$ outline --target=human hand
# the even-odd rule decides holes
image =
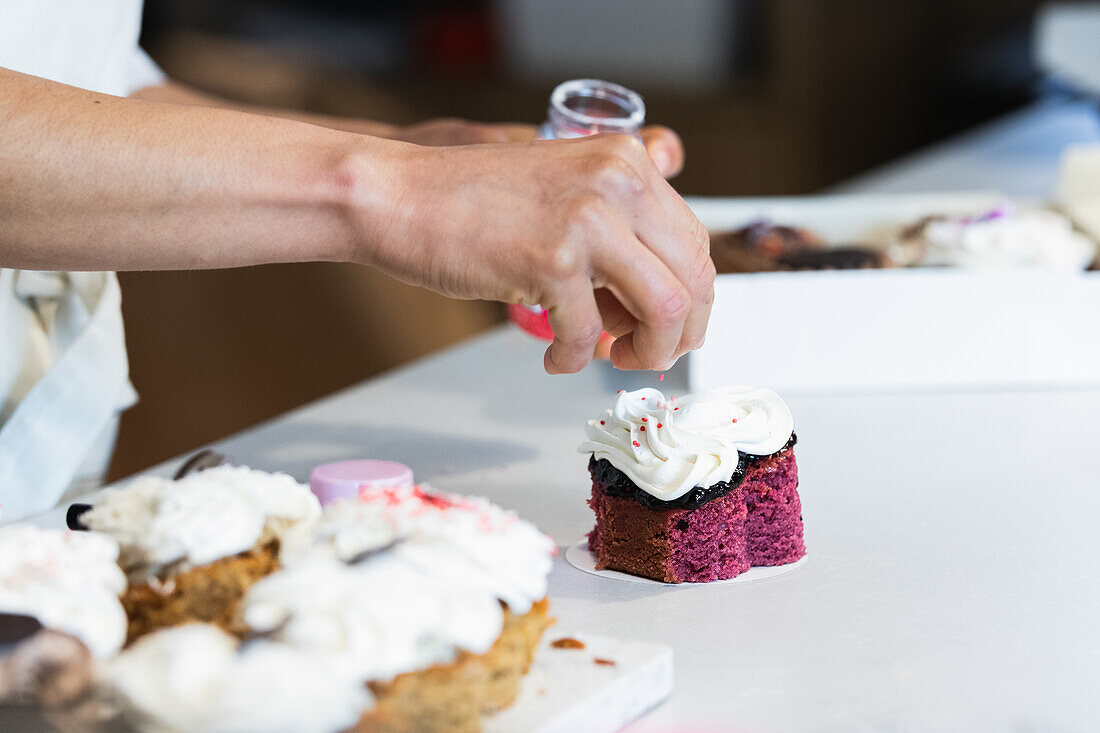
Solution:
[[[549,373],[577,372],[589,362],[603,330],[616,337],[610,360],[621,369],[667,369],[682,354],[702,344],[713,298],[714,265],[709,258],[709,235],[678,194],[669,186],[638,139],[622,135],[603,135],[571,140],[433,148],[389,143],[382,180],[390,187],[379,195],[368,191],[362,227],[367,246],[357,257],[397,277],[450,296],[543,305],[556,335],[543,360]]]
[[[514,123],[479,123],[456,118],[441,118],[399,128],[393,138],[419,145],[432,146],[445,146],[518,142],[530,142],[536,139],[537,129],[534,125]],[[663,126],[649,126],[642,129],[639,134],[655,165],[665,178],[672,178],[682,171],[685,157],[683,145],[678,135],[672,130]]]

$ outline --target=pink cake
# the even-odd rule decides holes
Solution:
[[[619,394],[613,409],[587,424],[588,439],[580,449],[592,455],[589,466],[594,488],[589,503],[596,515],[596,525],[588,537],[599,566],[673,583],[710,581],[735,577],[755,565],[780,565],[794,562],[805,554],[792,420],[786,406],[773,391],[729,388],[667,401],[656,389]]]

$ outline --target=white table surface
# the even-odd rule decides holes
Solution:
[[[702,587],[657,587],[610,581],[576,571],[559,557],[551,578],[552,611],[564,627],[670,643],[675,649],[676,689],[670,701],[632,727],[639,731],[1100,731],[1100,455],[1100,391],[816,396],[793,397],[809,563],[787,575],[755,583]],[[569,378],[542,374],[541,345],[508,326],[446,352],[341,392],[214,445],[244,464],[291,473],[303,481],[317,463],[355,457],[384,457],[412,465],[418,477],[446,490],[483,495],[532,519],[564,547],[591,529],[585,456],[576,453],[584,421],[608,405],[616,389],[649,385],[675,393],[685,388],[679,367],[658,384],[655,375],[618,373],[601,363]],[[985,135],[942,146],[878,178],[870,176],[844,190],[990,189],[1021,195],[1045,195],[1053,178],[1060,146],[1048,136],[1061,129],[1061,144],[1100,134],[1094,110],[1070,104],[1059,117],[1040,107],[988,128]],[[1020,164],[1046,188],[1024,191],[1002,176]],[[1018,146],[1038,136],[1048,142],[1041,151]],[[998,163],[973,173],[985,156]]]
[[[1100,729],[1100,590],[1099,391],[803,397],[789,400],[795,416],[809,563],[787,575],[753,583],[704,587],[658,587],[611,581],[576,571],[559,557],[551,578],[553,613],[565,627],[668,643],[675,649],[676,688],[670,701],[635,725],[637,730],[838,731],[1092,731]],[[603,363],[572,377],[549,377],[541,372],[541,344],[506,326],[452,350],[324,399],[215,445],[245,464],[290,472],[303,481],[315,463],[364,456],[398,459],[441,489],[483,495],[520,513],[567,546],[591,529],[585,456],[576,453],[584,421],[608,404],[616,389],[650,385],[682,392],[682,374],[676,368],[659,384],[654,374],[620,374]]]

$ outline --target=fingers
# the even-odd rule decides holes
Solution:
[[[661,126],[649,126],[641,130],[640,135],[651,158],[657,168],[665,178],[671,178],[679,174],[683,169],[685,157],[684,148],[680,137],[669,128]]]
[[[633,321],[615,307],[604,292],[599,294],[599,301],[603,306],[601,313],[612,335],[623,336],[612,346],[611,355],[614,366],[623,369],[667,369],[679,355],[685,323],[692,314],[692,296],[672,271],[648,248],[635,238],[626,223],[619,219],[609,218],[604,228],[622,228],[612,236],[599,237],[593,245],[592,262],[601,283],[606,283],[606,289],[629,315]]]
[[[627,145],[621,145],[619,153],[629,163],[638,180],[603,187],[610,201],[633,213],[633,233],[672,273],[686,292],[690,301],[679,342],[674,349],[672,360],[702,344],[712,305],[715,268],[710,256],[709,234],[684,201],[667,182],[655,174],[654,166],[638,160],[643,154]],[[632,348],[630,340],[619,348],[625,363],[634,363],[634,356],[644,359],[661,351],[652,341],[652,331],[644,327],[636,336]],[[646,320],[632,303],[623,301],[628,310],[644,324]],[[619,332],[608,330],[616,336],[626,335],[628,329],[622,328]],[[642,300],[641,296],[624,294],[637,302]],[[608,261],[604,266],[611,272],[615,269]],[[614,183],[614,178],[605,175],[605,179]],[[624,293],[615,291],[615,295],[622,297]]]
[[[549,320],[555,338],[544,354],[544,368],[548,374],[563,374],[579,372],[592,359],[603,330],[602,323],[590,282],[580,276],[564,283],[554,298],[555,304],[548,306]]]

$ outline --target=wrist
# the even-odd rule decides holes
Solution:
[[[356,136],[355,140],[341,153],[333,172],[333,188],[338,201],[338,207],[353,235],[340,254],[340,259],[390,269],[394,254],[393,242],[402,242],[408,234],[406,223],[412,219],[410,212],[415,206],[415,188],[408,181],[416,146],[387,139]]]

